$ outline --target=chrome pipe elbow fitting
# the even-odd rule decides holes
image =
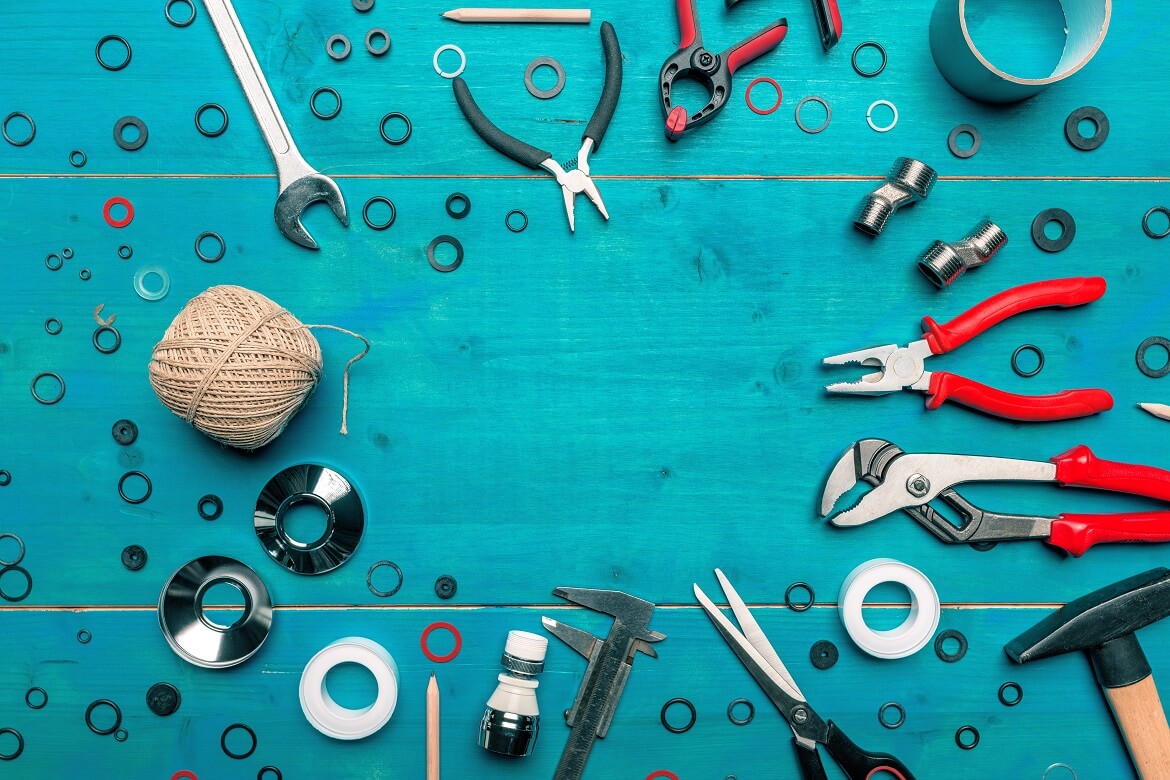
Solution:
[[[951,243],[936,240],[924,251],[918,262],[918,269],[930,282],[940,289],[951,285],[966,270],[985,264],[1007,243],[1008,237],[1000,227],[988,220],[983,220],[962,241]]]
[[[854,223],[856,229],[875,237],[881,233],[891,215],[900,208],[925,199],[937,180],[937,172],[926,164],[908,157],[900,157],[895,162],[885,183],[867,196],[863,202],[861,211]]]

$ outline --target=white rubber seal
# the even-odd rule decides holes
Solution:
[[[360,637],[345,637],[330,644],[313,656],[303,671],[300,684],[300,702],[306,719],[320,732],[335,739],[354,740],[366,737],[378,731],[389,721],[396,707],[398,692],[398,668],[393,658],[385,648],[372,640]],[[347,662],[359,664],[369,670],[377,680],[378,691],[375,701],[367,707],[355,710],[341,707],[329,694],[325,681],[326,674],[336,666]]]
[[[872,559],[860,565],[849,574],[843,583],[839,599],[840,617],[850,637],[865,652],[877,658],[896,659],[913,655],[929,643],[939,623],[941,610],[940,600],[932,583],[921,571],[891,558]],[[910,614],[900,626],[889,630],[879,631],[870,628],[864,621],[862,609],[866,595],[877,585],[888,582],[899,583],[906,587],[911,595]]]
[[[879,133],[889,132],[897,125],[899,117],[897,107],[891,102],[887,100],[877,100],[869,106],[866,116],[867,122],[872,130]],[[880,106],[885,106],[891,109],[893,113],[893,117],[891,121],[887,126],[881,127],[877,126],[872,117],[873,110]]]
[[[453,79],[459,76],[465,70],[467,63],[467,59],[465,53],[459,46],[452,44],[445,44],[436,50],[433,57],[433,66],[435,71],[442,77],[446,79]],[[447,51],[454,51],[460,56],[460,65],[454,72],[447,72],[443,71],[439,63],[440,55]]]

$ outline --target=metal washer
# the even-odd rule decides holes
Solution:
[[[526,68],[524,76],[524,84],[529,93],[540,99],[550,99],[560,94],[565,85],[565,73],[562,65],[554,58],[547,56],[540,56],[531,61]],[[556,83],[549,89],[540,89],[534,84],[533,75],[536,69],[544,66],[550,67],[555,72],[557,79]]]
[[[281,566],[295,573],[309,575],[322,574],[336,569],[353,555],[364,533],[364,510],[360,496],[350,482],[338,472],[318,464],[301,464],[284,469],[270,480],[261,491],[254,510],[254,529],[264,551]],[[305,542],[291,538],[284,529],[284,519],[289,508],[302,503],[312,504],[323,510],[326,516],[326,529],[319,539]]]

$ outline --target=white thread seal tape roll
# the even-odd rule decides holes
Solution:
[[[892,559],[882,558],[870,560],[856,567],[846,578],[842,586],[839,601],[840,616],[849,635],[860,648],[872,656],[885,659],[895,659],[910,656],[928,644],[939,624],[941,607],[939,598],[933,585],[923,573],[908,565]],[[901,625],[893,629],[880,631],[870,628],[864,621],[862,609],[866,595],[876,586],[888,582],[899,583],[907,588],[911,595],[910,614]]]
[[[398,668],[391,654],[377,642],[361,637],[345,637],[330,644],[314,655],[303,671],[300,684],[300,701],[306,719],[320,732],[335,739],[354,740],[366,737],[378,731],[389,721],[396,707],[398,692]],[[377,683],[378,691],[375,701],[367,707],[355,710],[342,707],[330,696],[324,679],[330,670],[343,663],[357,663],[372,673]]]

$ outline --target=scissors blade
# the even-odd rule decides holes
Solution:
[[[716,568],[715,573],[731,608],[740,626],[743,635],[767,663],[786,683],[794,697],[803,700],[803,694],[743,600],[720,569]]]

